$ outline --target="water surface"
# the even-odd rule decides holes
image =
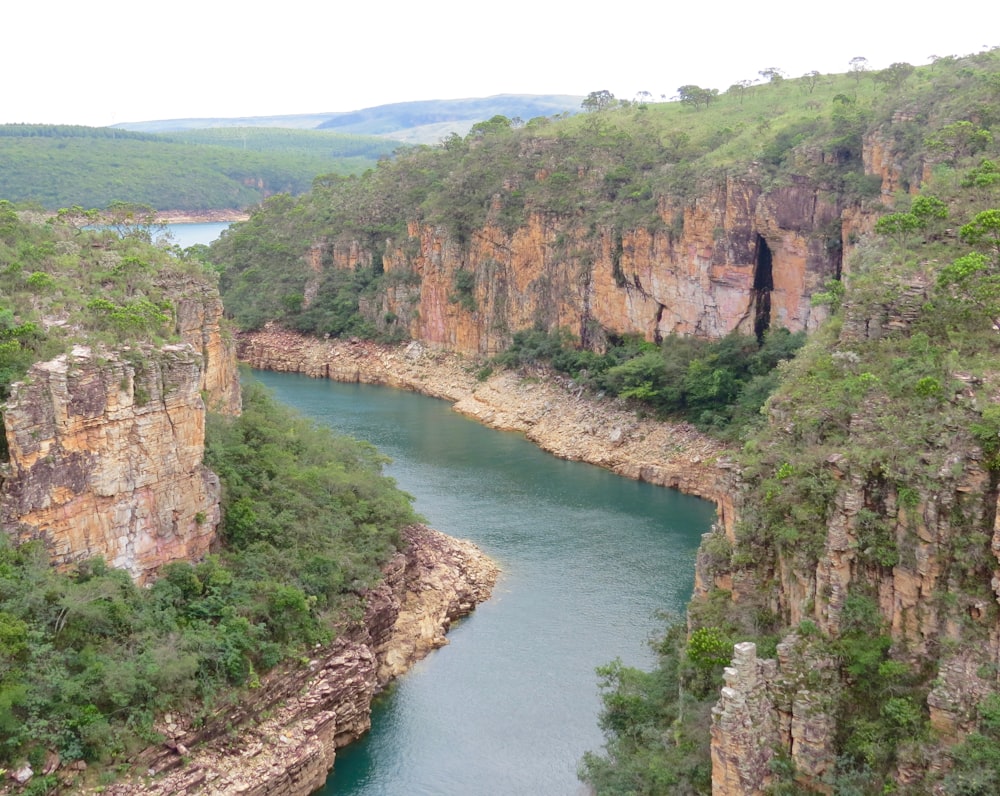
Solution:
[[[490,430],[451,411],[446,402],[387,388],[342,384],[294,375],[256,372],[254,376],[274,390],[278,398],[315,420],[372,443],[394,460],[387,470],[416,500],[416,508],[435,529],[474,541],[504,569],[492,599],[450,631],[451,644],[421,661],[375,703],[372,733],[341,752],[322,796],[391,796],[395,794],[439,796],[574,795],[582,791],[575,772],[585,750],[599,750],[603,741],[597,722],[600,705],[596,667],[618,657],[630,665],[651,667],[654,657],[645,642],[663,625],[655,614],[664,609],[680,613],[692,592],[694,550],[715,516],[712,504],[674,491],[625,479],[593,466],[560,460],[543,452],[520,435]]]
[[[170,243],[175,244],[184,249],[197,244],[207,245],[215,240],[230,226],[230,222],[201,222],[199,223],[175,223],[166,225],[166,232],[170,233]]]

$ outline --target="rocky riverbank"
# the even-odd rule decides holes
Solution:
[[[367,341],[319,340],[270,325],[259,331],[239,335],[237,356],[255,368],[402,388],[447,400],[460,412],[496,429],[520,432],[545,450],[559,457],[598,465],[623,476],[673,488],[717,502],[721,522],[731,522],[729,465],[722,445],[685,423],[667,423],[642,417],[625,402],[588,395],[569,379],[547,371],[532,375],[503,371],[478,379],[483,363],[457,354],[430,349],[416,342],[392,348]]]
[[[193,211],[170,210],[158,211],[156,215],[156,222],[164,224],[197,223],[233,223],[247,220],[250,216],[248,212],[226,209],[221,210]]]
[[[333,766],[337,749],[356,739],[370,728],[371,699],[389,682],[430,651],[447,643],[445,635],[452,621],[471,612],[478,603],[488,599],[499,572],[496,566],[470,542],[457,540],[418,524],[403,531],[407,549],[395,555],[384,568],[385,581],[366,595],[364,619],[327,646],[262,678],[260,686],[241,694],[238,703],[225,706],[196,727],[190,716],[166,714],[157,728],[166,741],[139,754],[133,767],[146,774],[105,788],[72,792],[116,796],[181,796],[198,793],[204,796],[306,796],[322,786]]]

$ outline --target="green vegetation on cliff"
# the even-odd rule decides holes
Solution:
[[[685,213],[719,187],[740,179],[767,193],[802,185],[838,210],[876,212],[881,203],[882,175],[865,169],[863,148],[874,141],[891,161],[883,166],[898,175],[894,187],[904,192],[918,187],[927,169],[947,167],[987,146],[990,126],[996,122],[998,51],[990,51],[963,59],[939,59],[933,66],[787,79],[772,78],[765,85],[735,85],[707,102],[621,103],[612,98],[581,115],[560,119],[538,118],[520,124],[500,115],[474,125],[466,136],[451,135],[438,147],[414,147],[358,176],[320,178],[310,193],[297,199],[278,197],[264,203],[249,223],[233,227],[213,248],[212,258],[224,269],[222,285],[227,308],[240,326],[253,329],[270,320],[316,334],[405,337],[415,321],[385,310],[387,296],[420,289],[417,255],[432,258],[412,230],[432,230],[460,253],[495,238],[492,229],[510,235],[536,217],[545,228],[565,232],[549,243],[551,259],[578,262],[576,279],[586,285],[597,253],[610,241],[612,265],[621,261],[623,234],[635,230],[664,233],[671,242],[682,236]],[[805,233],[836,260],[843,244],[840,217]],[[476,285],[486,281],[470,270],[467,285],[454,285],[449,298],[454,305],[476,318]],[[612,332],[587,327],[585,318],[571,333],[584,347],[600,349]],[[503,349],[522,328],[505,328],[501,317],[490,331]],[[620,269],[612,275],[622,291],[643,288],[627,282]],[[355,276],[328,276],[347,261]],[[558,331],[558,319],[544,319],[543,331]]]
[[[986,123],[950,123],[941,129],[963,136],[961,146],[951,139],[919,196],[897,196],[894,212],[884,214],[848,260],[843,288],[824,296],[837,310],[792,362],[780,367],[781,382],[766,406],[769,422],[735,454],[741,481],[734,540],[718,529],[702,546],[700,561],[706,589],[689,606],[689,639],[652,675],[617,670],[605,695],[606,755],[587,758],[583,774],[602,793],[657,793],[665,768],[677,775],[709,759],[703,713],[677,708],[678,690],[639,685],[676,677],[677,655],[689,655],[699,631],[732,641],[755,640],[760,655],[772,657],[781,639],[793,650],[772,689],[821,694],[819,717],[807,752],[791,748],[790,736],[774,736],[767,793],[832,793],[993,794],[1000,780],[994,535],[1000,429],[997,314],[1000,297],[1000,180],[996,166],[1000,112]],[[701,741],[688,751],[677,740],[697,732]],[[713,667],[718,689],[729,646]],[[629,720],[614,719],[627,704]],[[707,792],[703,782],[689,792]]]
[[[7,398],[9,384],[22,376],[31,363],[68,351],[72,343],[113,346],[168,342],[176,339],[175,288],[192,280],[213,283],[214,277],[201,262],[182,253],[149,245],[149,235],[138,216],[119,215],[118,231],[94,231],[81,228],[89,219],[71,212],[46,220],[42,215],[0,200],[0,400]]]
[[[273,401],[259,386],[245,389],[241,417],[210,416],[205,461],[223,478],[224,518],[218,550],[199,563],[168,563],[150,589],[136,587],[125,572],[108,569],[100,559],[81,563],[65,574],[51,570],[43,547],[33,542],[14,548],[0,534],[0,766],[12,767],[27,758],[39,772],[50,750],[65,763],[76,760],[112,764],[161,739],[153,729],[154,718],[166,711],[182,711],[200,722],[229,700],[239,700],[238,688],[257,685],[259,675],[319,642],[326,642],[361,612],[361,591],[380,580],[379,566],[400,546],[399,529],[415,520],[409,498],[380,473],[384,460],[371,446],[338,436],[303,420]],[[49,778],[39,776],[31,784],[42,791]]]
[[[634,339],[626,339],[612,345],[602,354],[579,348],[566,332],[551,334],[538,330],[516,332],[510,347],[492,360],[495,365],[522,368],[545,362],[556,371],[568,374],[579,384],[595,391],[628,399],[641,408],[655,412],[659,417],[687,420],[702,430],[732,439],[738,439],[761,420],[760,409],[777,384],[777,365],[792,358],[805,341],[805,333],[790,334],[786,329],[774,329],[765,334],[763,340],[733,333],[717,341],[671,336],[658,345]]]
[[[43,541],[14,544],[0,531],[0,768],[17,768],[27,760],[35,771],[29,792],[51,792],[56,777],[39,773],[54,753],[65,767],[76,759],[94,763],[107,775],[139,749],[160,742],[153,721],[165,711],[181,711],[196,722],[205,720],[280,662],[294,661],[315,644],[330,640],[361,615],[364,590],[381,580],[380,566],[401,546],[400,529],[416,520],[409,498],[381,473],[385,460],[371,446],[334,435],[291,414],[253,385],[244,390],[240,417],[208,416],[205,463],[221,477],[223,518],[213,553],[200,562],[166,564],[148,589],[136,586],[125,571],[112,570],[101,560],[83,561],[60,573],[52,569]],[[50,217],[0,201],[0,420],[11,383],[24,378],[32,364],[66,352],[75,344],[89,345],[98,357],[123,352],[133,362],[163,343],[178,342],[179,301],[202,297],[215,302],[214,273],[189,253],[151,245],[148,208],[116,205],[113,229],[99,231],[82,228],[93,218],[75,209]],[[0,462],[0,483],[10,474]],[[0,458],[7,460],[5,433]]]

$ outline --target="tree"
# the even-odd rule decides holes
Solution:
[[[512,127],[512,120],[505,116],[497,114],[493,116],[487,121],[478,122],[471,127],[467,138],[472,139],[476,139],[509,131]]]
[[[745,96],[753,85],[754,81],[745,79],[736,82],[730,86],[726,93],[729,94],[734,94],[738,96],[740,105],[742,105]]]
[[[862,56],[856,56],[849,61],[850,73],[854,78],[856,84],[859,84],[865,72],[867,72],[869,68],[868,59]]]
[[[909,212],[897,212],[879,218],[875,226],[875,231],[879,234],[896,236],[901,257],[907,246],[910,235],[915,232],[924,230],[933,219],[947,219],[948,211],[947,205],[938,198],[927,195],[921,195],[914,198]]]
[[[961,182],[961,186],[965,188],[972,188],[981,199],[985,200],[1000,183],[1000,168],[993,160],[983,159],[979,165],[968,172]]]
[[[618,103],[615,97],[609,90],[592,91],[582,102],[580,107],[589,112],[597,112],[607,110]]]
[[[85,209],[79,205],[74,205],[69,208],[61,208],[57,210],[56,214],[50,221],[57,223],[64,224],[75,229],[78,235],[84,227],[96,225],[99,221],[100,211],[96,209]]]
[[[818,83],[821,77],[820,71],[812,70],[812,71],[805,73],[802,78],[804,86],[806,87],[807,93],[812,94]]]
[[[130,238],[149,243],[166,236],[167,225],[158,221],[155,209],[148,205],[139,203],[120,201],[116,201],[107,206],[105,213],[107,226],[116,231],[121,239]]]
[[[970,245],[983,249],[987,249],[993,257],[993,266],[1000,272],[1000,209],[990,209],[978,213],[972,221],[960,228],[959,233],[961,240]]]
[[[758,72],[762,79],[774,84],[780,84],[784,79],[784,72],[780,68],[774,67],[768,67]]]
[[[875,73],[878,77],[880,82],[886,84],[889,88],[898,89],[914,71],[915,69],[911,64],[904,62],[895,62],[885,69]]]
[[[688,84],[678,88],[678,92],[677,96],[683,104],[690,105],[696,109],[703,104],[707,107],[718,95],[718,89],[705,89],[693,84]]]
[[[1000,209],[990,209],[977,214],[972,221],[959,229],[959,236],[962,241],[979,249],[955,260],[940,272],[938,284],[950,292],[953,297],[966,301],[988,318],[995,329],[1000,328]]]
[[[960,158],[969,156],[993,144],[993,137],[989,130],[979,127],[970,121],[962,120],[946,125],[933,135],[925,139],[925,146],[932,151],[944,155],[949,163],[954,163]]]

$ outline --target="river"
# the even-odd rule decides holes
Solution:
[[[556,459],[519,435],[490,430],[451,411],[446,402],[391,389],[310,379],[296,375],[254,372],[281,400],[314,420],[374,444],[394,461],[385,470],[410,494],[429,525],[451,535],[471,539],[498,562],[504,572],[490,600],[451,629],[450,645],[429,655],[389,689],[374,705],[372,732],[338,754],[335,770],[318,796],[392,796],[396,794],[438,796],[574,796],[583,790],[575,774],[584,751],[600,749],[603,741],[598,725],[600,702],[596,667],[619,657],[627,664],[649,668],[655,661],[645,642],[663,626],[658,611],[682,612],[692,590],[695,549],[715,516],[711,503],[670,490],[628,480],[593,466]]]

